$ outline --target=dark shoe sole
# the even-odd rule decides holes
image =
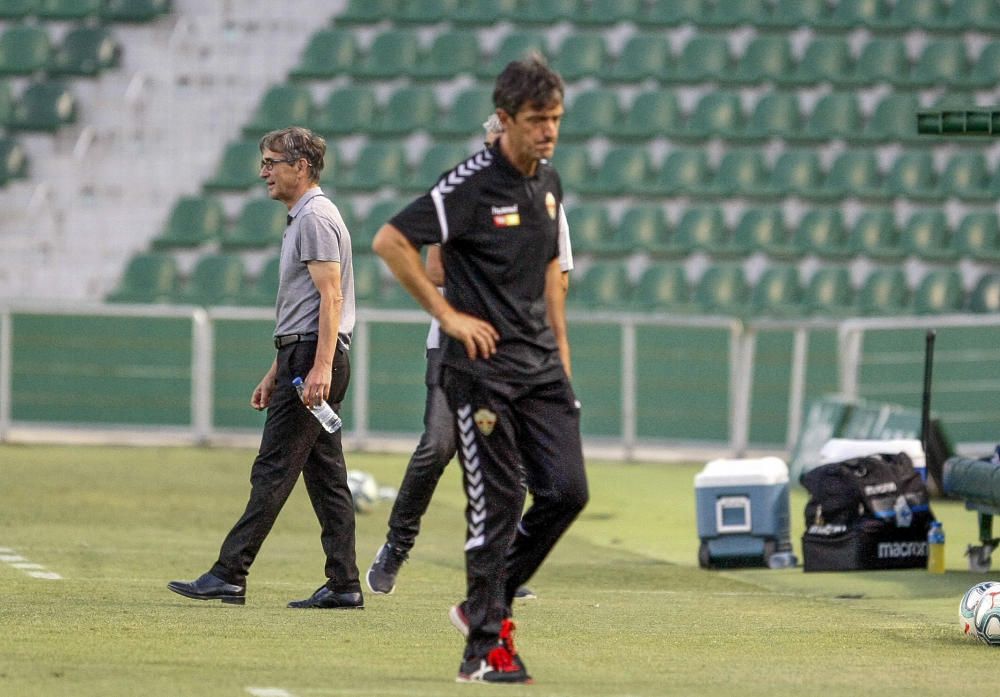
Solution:
[[[286,607],[294,609],[309,609],[332,610],[363,610],[365,605],[355,606],[332,606],[302,605],[297,605],[290,603]]]
[[[371,579],[371,569],[367,572],[365,578],[367,587],[372,593],[390,595],[394,593],[395,587],[395,583],[387,590],[382,590],[377,588],[372,584]]]
[[[224,596],[204,596],[192,593],[172,586],[168,584],[167,587],[171,591],[190,599],[205,601],[218,600],[224,604],[245,605],[245,596],[234,596],[230,595]]]

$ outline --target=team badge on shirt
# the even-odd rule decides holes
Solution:
[[[557,211],[557,205],[555,197],[552,192],[547,192],[545,198],[545,203],[547,211],[551,219],[554,220],[556,219]]]
[[[521,223],[517,204],[507,206],[492,206],[491,213],[493,217],[493,222],[495,227],[512,227],[519,226]]]
[[[489,436],[494,430],[497,420],[497,415],[493,412],[485,408],[481,408],[473,414],[474,421],[480,432],[485,436]]]

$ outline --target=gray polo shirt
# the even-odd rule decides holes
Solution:
[[[339,333],[344,344],[348,346],[355,322],[355,300],[351,240],[350,235],[337,207],[318,186],[309,189],[289,211],[291,221],[284,233],[281,249],[277,298],[275,336],[294,334],[318,333],[320,296],[307,269],[308,261],[334,261],[340,263],[343,304]]]

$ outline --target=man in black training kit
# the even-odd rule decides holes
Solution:
[[[433,319],[427,336],[425,384],[427,389],[424,416],[424,430],[408,464],[389,517],[386,541],[379,549],[366,575],[367,586],[373,593],[390,594],[394,591],[398,572],[408,557],[419,531],[421,518],[426,511],[444,469],[457,451],[453,418],[440,383],[442,351],[439,324]],[[559,262],[563,275],[563,293],[568,289],[568,273],[574,267],[568,226],[564,211],[560,208]],[[440,245],[428,247],[426,270],[432,281],[441,288],[445,285],[444,272],[441,262]],[[500,120],[494,112],[484,124],[486,148],[491,147],[502,132]],[[569,375],[569,350],[564,327],[555,327],[561,352],[565,344],[565,366]],[[515,599],[535,598],[531,590],[523,586],[516,590]]]
[[[455,424],[467,501],[466,565],[468,598],[449,612],[454,625],[468,637],[457,681],[523,683],[531,680],[514,646],[510,608],[516,589],[532,575],[588,501],[579,425],[579,405],[572,391],[552,327],[565,325],[561,303],[552,301],[561,291],[562,275],[558,259],[559,210],[563,196],[558,174],[548,163],[553,154],[563,110],[563,82],[538,56],[510,63],[497,79],[493,99],[504,130],[497,144],[456,166],[429,192],[412,203],[378,231],[373,246],[405,288],[438,320],[445,335],[442,383]],[[436,243],[441,244],[447,295],[441,296],[423,268],[418,247]],[[532,496],[532,506],[520,517],[524,496],[522,478]]]

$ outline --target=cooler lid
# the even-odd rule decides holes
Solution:
[[[788,482],[788,468],[786,463],[778,457],[769,456],[761,458],[747,459],[718,459],[710,461],[695,477],[695,486],[699,488],[736,485],[767,485],[784,484]]]

